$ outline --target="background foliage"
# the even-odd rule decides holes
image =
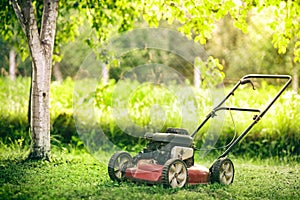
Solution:
[[[299,113],[297,109],[300,105],[300,97],[288,91],[283,94],[283,95],[246,137],[232,152],[236,155],[249,155],[257,157],[284,157],[291,156],[299,159],[300,145],[300,138],[299,121],[294,119],[300,118]],[[30,143],[27,120],[28,99],[26,95],[29,88],[29,79],[19,79],[13,82],[6,78],[1,78],[1,94],[1,105],[0,134],[2,142],[9,143],[19,143],[23,146]],[[51,120],[52,124],[51,135],[53,145],[63,147],[70,147],[83,148],[82,142],[78,137],[72,116],[73,109],[72,94],[74,83],[71,79],[66,79],[63,83],[53,82],[51,86]],[[144,126],[149,124],[150,115],[149,110],[153,104],[163,104],[168,105],[163,107],[166,116],[164,125],[161,130],[153,130],[156,131],[162,131],[168,127],[181,127],[181,113],[175,98],[169,98],[173,96],[169,90],[156,88],[152,88],[148,85],[139,89],[130,99],[129,108],[130,117],[137,124]],[[112,112],[112,98],[116,84],[113,80],[109,85],[103,85],[99,83],[95,96],[95,109],[97,113],[100,113],[98,122],[103,131],[114,144],[122,148],[136,151],[142,148],[145,143],[143,139],[132,137],[125,133],[119,127],[116,123],[115,118]],[[271,86],[263,81],[257,87],[257,91],[253,91],[248,87],[237,93],[231,101],[232,105],[247,107],[256,107],[261,108],[265,103],[270,101],[278,90],[278,86]],[[222,147],[228,144],[231,140],[235,133],[235,128],[238,135],[251,121],[253,116],[251,115],[231,112],[226,115],[224,126],[216,147]],[[194,91],[194,96],[186,98],[197,103],[201,110],[198,114],[198,121],[202,120],[211,109],[212,103],[209,94],[201,88]],[[199,149],[203,143],[208,128],[203,128],[196,137],[196,145]],[[192,119],[191,124],[186,127],[190,132],[194,130],[196,122]],[[161,124],[162,118],[157,118],[155,123]],[[221,152],[220,148],[214,152]],[[250,94],[255,96],[249,99]],[[232,122],[231,114],[235,121]],[[160,95],[150,95],[151,93]],[[225,90],[231,89],[230,86]]]

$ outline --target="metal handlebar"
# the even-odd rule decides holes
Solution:
[[[258,112],[259,114],[254,118],[252,119],[254,120],[244,131],[241,135],[234,140],[231,144],[219,158],[224,157],[228,154],[235,145],[247,134],[250,130],[265,114],[274,103],[288,86],[291,82],[293,78],[289,75],[274,75],[254,74],[249,74],[240,79],[240,80],[227,95],[206,117],[191,135],[193,138],[196,134],[204,125],[211,117],[214,117],[216,112],[220,110],[232,110],[241,111],[254,112]],[[249,108],[237,108],[225,107],[221,107],[228,98],[232,95],[234,95],[235,90],[241,85],[243,85],[249,83],[251,84],[253,89],[255,90],[254,84],[253,83],[251,79],[287,79],[286,83],[284,85],[276,95],[272,101],[267,105],[265,109],[261,111],[261,110]]]
[[[291,82],[292,81],[292,77],[289,75],[271,75],[253,74],[252,74],[244,76],[240,81],[240,84],[246,80],[248,80],[252,78],[265,79],[287,79],[286,83],[284,85],[276,95],[273,99],[267,106],[259,115],[254,118],[253,117],[253,122],[249,125],[239,137],[234,140],[228,148],[221,154],[219,158],[224,157],[228,154],[237,143],[248,133],[251,129],[265,114],[274,103],[280,96],[283,92],[288,86]],[[238,87],[237,85],[236,89]]]
[[[250,83],[252,86],[253,90],[255,90],[255,87],[253,83],[250,79],[244,79],[246,80],[242,80],[240,81],[241,85],[248,83]]]

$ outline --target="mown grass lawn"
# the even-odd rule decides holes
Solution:
[[[235,165],[235,179],[232,185],[226,186],[216,184],[208,185],[188,186],[182,189],[166,189],[159,185],[155,186],[150,186],[126,182],[119,184],[111,181],[108,176],[107,171],[107,162],[109,157],[105,156],[100,161],[85,152],[70,153],[54,152],[52,162],[42,161],[24,161],[24,152],[18,153],[1,151],[0,160],[0,199],[124,199],[220,199],[300,199],[300,164],[295,162],[280,162],[272,160],[267,160],[253,161],[241,158],[232,158]],[[208,161],[203,163],[207,165],[214,160]]]

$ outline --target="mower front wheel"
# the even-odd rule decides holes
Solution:
[[[112,180],[117,181],[119,182],[124,180],[125,178],[125,174],[126,168],[132,165],[132,158],[130,154],[126,152],[116,152],[111,158],[108,165],[108,172],[109,176]]]
[[[163,185],[167,187],[178,188],[182,188],[188,181],[188,172],[186,164],[181,160],[179,159],[170,159],[164,164],[162,172],[162,181]]]
[[[234,178],[234,166],[231,160],[227,158],[218,158],[220,159],[216,160],[210,169],[210,179],[211,183],[215,183],[216,182],[221,184],[228,185],[232,183]]]

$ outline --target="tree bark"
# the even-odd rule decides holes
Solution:
[[[29,158],[34,159],[49,159],[50,155],[50,114],[49,107],[50,85],[51,78],[52,58],[56,26],[56,21],[58,13],[58,0],[44,0],[44,6],[40,33],[38,29],[37,22],[33,5],[31,1],[27,0],[16,1],[12,0],[12,3],[16,14],[21,24],[26,36],[32,60],[32,81],[30,109],[30,127],[32,139],[32,145]]]

